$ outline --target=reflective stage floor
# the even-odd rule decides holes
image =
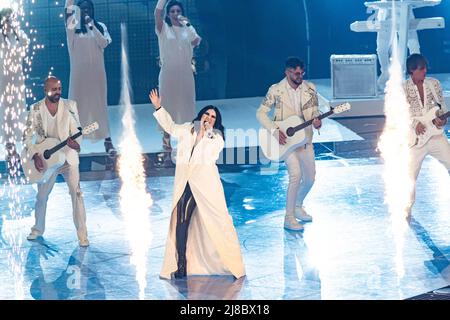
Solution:
[[[317,160],[317,180],[306,202],[307,211],[314,217],[314,221],[305,225],[305,232],[290,232],[283,229],[283,224],[287,175],[285,167],[272,171],[256,165],[221,171],[228,205],[236,227],[247,273],[247,277],[235,280],[231,277],[215,276],[209,277],[195,276],[182,280],[166,281],[159,278],[168,226],[173,184],[173,176],[148,177],[146,183],[153,200],[150,217],[152,240],[147,259],[145,299],[406,299],[450,284],[450,178],[443,166],[432,159],[425,160],[418,182],[417,200],[413,210],[412,223],[403,236],[404,246],[398,250],[383,193],[382,166],[378,158]],[[20,193],[27,208],[23,213],[24,219],[13,220],[7,215],[9,203],[7,188],[2,187],[0,205],[2,216],[0,223],[0,299],[139,299],[139,291],[135,268],[130,262],[131,253],[118,197],[120,180],[81,181],[87,210],[90,247],[83,249],[78,246],[71,215],[71,202],[65,183],[56,183],[48,203],[46,232],[42,240],[30,242],[25,239],[33,223],[33,209],[36,191],[29,185],[21,187]]]

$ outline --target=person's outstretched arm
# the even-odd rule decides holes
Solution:
[[[167,112],[161,104],[161,99],[159,96],[157,89],[152,89],[149,95],[150,100],[156,110],[153,114],[156,119],[161,127],[169,134],[177,139],[181,135],[183,130],[187,129],[186,125],[180,124],[175,124],[169,113]]]
[[[163,15],[164,17],[164,8],[167,1],[168,0],[158,0],[154,13],[155,21],[155,31],[156,29],[157,33],[161,33],[163,26],[164,20]]]
[[[67,40],[67,44],[69,49],[69,54],[73,46],[76,27],[80,25],[80,12],[79,8],[75,5],[74,4],[74,0],[66,0],[65,7],[65,24]]]

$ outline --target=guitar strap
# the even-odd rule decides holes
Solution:
[[[305,86],[304,82],[302,82],[301,87],[301,89],[299,93],[298,93],[300,97],[299,102],[298,111],[298,115],[303,119],[301,120],[305,121],[305,119],[302,106],[303,102],[303,90],[305,90]]]

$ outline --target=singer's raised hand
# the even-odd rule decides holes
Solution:
[[[155,109],[159,109],[161,106],[161,100],[158,94],[158,90],[156,89],[152,89],[149,95],[150,100],[153,105]]]
[[[85,23],[88,24],[92,21],[92,18],[90,16],[86,15],[84,19],[85,19]]]

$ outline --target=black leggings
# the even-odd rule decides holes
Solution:
[[[191,191],[189,184],[187,183],[184,191],[177,204],[177,213],[176,236],[176,246],[178,259],[177,261],[178,269],[174,276],[178,278],[186,276],[187,265],[186,256],[186,249],[188,233],[189,224],[193,213],[196,207],[196,203]]]

